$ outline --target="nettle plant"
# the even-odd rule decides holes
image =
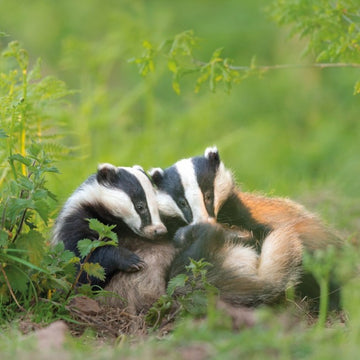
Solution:
[[[54,162],[58,157],[66,154],[68,150],[61,145],[58,138],[60,129],[54,125],[59,122],[55,115],[62,113],[59,106],[70,92],[66,88],[64,83],[52,77],[41,77],[39,59],[30,70],[28,54],[15,40],[1,53],[0,64],[0,182],[1,195],[0,202],[0,304],[14,304],[21,309],[25,306],[37,301],[41,295],[49,297],[55,289],[69,287],[69,278],[73,277],[73,254],[57,249],[50,250],[46,238],[46,233],[53,216],[56,199],[46,186],[46,178],[48,174],[57,172]]]
[[[271,18],[280,25],[284,25],[291,28],[290,34],[307,40],[307,45],[303,55],[309,55],[316,61],[312,63],[300,64],[289,64],[257,65],[255,56],[250,60],[248,65],[236,65],[234,60],[223,56],[223,48],[215,49],[209,60],[200,60],[193,54],[198,46],[199,40],[191,29],[178,34],[157,46],[146,40],[143,44],[144,51],[141,56],[131,59],[130,62],[137,64],[140,74],[144,77],[155,70],[155,65],[162,58],[166,58],[167,68],[172,74],[172,86],[175,93],[180,94],[180,80],[186,76],[191,74],[196,77],[195,92],[199,92],[204,85],[208,85],[209,89],[214,92],[221,84],[228,93],[234,85],[251,76],[263,76],[267,71],[294,68],[360,68],[360,9],[357,1],[349,0],[340,0],[335,2],[324,0],[276,0],[267,10]],[[354,85],[354,94],[360,94],[360,79]]]

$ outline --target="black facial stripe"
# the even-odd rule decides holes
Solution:
[[[186,220],[190,223],[193,219],[193,215],[191,209],[186,200],[184,188],[181,181],[181,177],[176,168],[173,166],[165,170],[163,178],[159,188],[169,194],[176,203],[183,214]],[[185,206],[180,203],[185,200]]]
[[[140,182],[135,175],[122,168],[118,168],[116,171],[116,176],[110,177],[112,178],[102,185],[115,188],[122,190],[129,196],[131,200],[134,205],[136,211],[139,215],[141,219],[142,227],[143,227],[152,223],[151,215],[149,209],[146,197],[145,192]],[[141,202],[144,210],[139,211],[138,206]]]
[[[208,214],[213,217],[215,216],[214,211],[214,183],[218,167],[219,166],[215,163],[210,162],[207,158],[203,157],[193,157],[192,161],[197,179],[197,181],[204,197],[204,201]],[[205,201],[205,197],[208,193],[209,197],[209,201]]]

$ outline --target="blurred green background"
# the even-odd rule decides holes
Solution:
[[[67,99],[62,117],[65,130],[64,143],[73,149],[71,156],[58,163],[61,174],[51,178],[49,186],[57,195],[61,204],[78,185],[102,162],[111,162],[120,166],[139,164],[146,169],[157,166],[167,167],[180,158],[201,154],[207,146],[217,145],[224,163],[232,169],[243,189],[299,199],[310,208],[320,212],[324,218],[348,234],[358,233],[360,228],[360,206],[358,201],[360,192],[360,147],[359,96],[353,96],[353,85],[360,72],[355,69],[294,69],[269,72],[262,78],[251,78],[235,86],[229,95],[220,89],[213,94],[205,87],[196,95],[194,91],[196,77],[181,81],[182,92],[179,97],[171,88],[171,77],[165,65],[158,65],[155,72],[145,79],[141,78],[135,65],[128,62],[130,58],[141,55],[143,39],[157,44],[185,30],[192,29],[201,40],[195,52],[198,59],[208,60],[215,48],[224,47],[224,56],[233,58],[236,65],[248,65],[254,55],[258,64],[270,65],[274,64],[315,62],[311,57],[301,57],[306,41],[288,37],[288,29],[279,27],[271,21],[264,9],[270,2],[265,0],[224,1],[206,0],[177,2],[158,0],[149,1],[145,0],[60,0],[2,0],[0,4],[0,30],[10,35],[0,40],[2,50],[10,40],[19,40],[30,55],[33,63],[39,56],[43,61],[43,73],[53,75],[65,81],[69,88],[78,91]]]

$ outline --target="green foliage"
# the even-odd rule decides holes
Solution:
[[[304,53],[311,53],[315,54],[317,62],[349,62],[360,63],[360,11],[358,2],[351,0],[342,0],[334,2],[323,0],[308,1],[306,0],[278,0],[273,3],[270,11],[274,20],[281,25],[291,25],[291,35],[296,35],[309,39]]]
[[[319,312],[318,327],[323,328],[326,322],[328,309],[329,285],[331,275],[334,275],[334,270],[336,263],[337,258],[334,246],[329,248],[325,250],[316,250],[314,254],[305,253],[303,257],[303,263],[304,269],[310,272],[314,277],[318,283],[320,288],[320,301]]]
[[[1,54],[0,66],[6,71],[0,73],[0,116],[1,120],[0,153],[0,187],[1,191],[0,208],[1,227],[0,238],[0,304],[8,304],[11,299],[21,308],[32,301],[38,301],[39,296],[48,296],[55,289],[68,289],[72,271],[64,271],[72,261],[66,252],[59,257],[54,257],[54,253],[47,246],[44,230],[52,218],[56,197],[46,186],[46,178],[48,174],[57,172],[54,162],[58,154],[45,149],[57,144],[54,126],[49,125],[54,119],[50,117],[51,109],[56,109],[61,98],[68,94],[63,83],[53,78],[41,78],[39,60],[31,71],[29,67],[29,58],[27,52],[14,40]]]
[[[98,248],[105,246],[118,246],[118,241],[116,233],[112,232],[112,230],[116,225],[108,225],[102,224],[99,220],[95,219],[86,219],[89,223],[89,228],[94,231],[98,234],[98,240],[84,239],[78,241],[77,246],[81,259],[77,258],[74,258],[75,262],[79,264],[79,270],[77,275],[71,287],[66,296],[67,300],[78,284],[81,275],[84,271],[88,276],[92,276],[103,281],[105,280],[105,271],[103,267],[98,263],[90,263],[89,261],[90,257],[94,251]],[[85,284],[85,290],[88,294],[87,288],[87,284]]]
[[[292,35],[309,38],[305,54],[313,53],[317,62],[322,63],[326,61],[330,63],[320,65],[319,67],[360,67],[360,14],[358,6],[351,0],[338,1],[334,4],[325,0],[310,1],[304,0],[277,0],[268,8],[273,19],[281,25],[292,24]],[[215,92],[219,84],[223,84],[225,91],[229,92],[233,85],[252,75],[258,76],[269,70],[278,69],[285,69],[302,65],[277,65],[257,66],[253,58],[249,66],[234,66],[234,60],[222,57],[223,48],[215,50],[208,62],[201,61],[193,55],[194,49],[198,44],[199,40],[191,29],[178,34],[172,39],[166,41],[157,48],[147,41],[143,41],[144,55],[130,61],[138,65],[140,75],[145,76],[154,71],[156,58],[161,55],[168,59],[168,68],[173,74],[172,86],[175,93],[180,94],[180,79],[189,74],[197,73],[195,92],[198,93],[203,85],[208,84],[210,91]],[[359,93],[359,85],[357,81],[353,94]],[[314,64],[309,66],[319,66]]]
[[[186,274],[180,274],[173,278],[169,281],[166,294],[161,296],[153,305],[146,315],[146,322],[154,328],[158,327],[161,323],[165,316],[170,315],[174,316],[180,314],[183,316],[187,314],[196,317],[203,316],[207,314],[211,306],[211,300],[218,292],[216,288],[208,282],[206,275],[208,267],[212,265],[204,260],[196,261],[190,258],[190,264],[185,267]],[[176,312],[174,309],[176,306]],[[171,309],[173,311],[171,315]]]

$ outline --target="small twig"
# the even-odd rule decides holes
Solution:
[[[66,302],[74,289],[79,280],[82,273],[83,273],[84,269],[83,265],[88,262],[89,259],[92,254],[93,251],[91,251],[86,257],[83,262],[83,263],[80,264],[80,268],[78,273],[67,294],[65,298],[65,300]]]
[[[20,222],[15,235],[11,241],[11,243],[14,243],[17,238],[19,235],[22,229],[25,219],[27,210],[29,209],[27,207],[23,212],[23,214],[22,214]]]
[[[11,295],[11,296],[20,310],[22,311],[26,311],[24,307],[21,306],[17,300],[17,299],[13,291],[9,281],[7,277],[6,272],[4,270],[2,265],[1,264],[0,269],[3,275],[8,288]]]
[[[28,208],[25,208],[21,217],[20,223],[17,229],[16,233],[14,237],[11,241],[13,244],[19,235],[22,229],[25,219]],[[30,171],[27,176],[28,179],[30,179],[30,178],[33,173]],[[21,199],[24,193],[24,190],[21,190],[19,198],[20,197]],[[32,166],[35,166],[36,162],[36,160],[34,160],[32,164]]]
[[[267,71],[270,70],[291,69],[298,68],[350,68],[360,68],[360,63],[314,63],[312,64],[280,64],[276,65],[246,66],[238,66],[228,65],[227,67],[232,70],[242,71],[257,70]],[[194,59],[193,62],[199,66],[203,66],[207,65],[207,63]]]

